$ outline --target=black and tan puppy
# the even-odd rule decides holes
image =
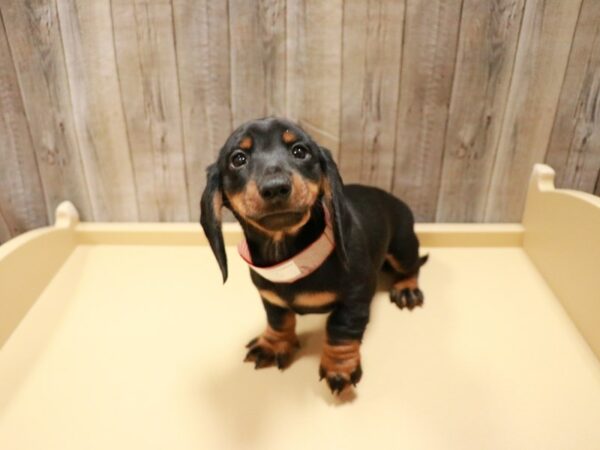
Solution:
[[[273,365],[283,369],[290,363],[298,342],[295,332],[296,313],[330,313],[327,323],[327,337],[321,358],[320,373],[333,392],[340,392],[350,384],[356,384],[362,376],[359,348],[369,317],[370,304],[375,292],[378,272],[386,262],[394,272],[395,281],[390,293],[391,300],[401,308],[411,309],[423,304],[423,295],[417,284],[419,269],[426,258],[419,258],[419,244],[413,229],[413,216],[407,205],[382,190],[358,185],[344,185],[329,151],[321,147],[296,124],[280,118],[266,118],[246,123],[233,132],[220,152],[217,162],[208,168],[206,187],[201,199],[201,223],[222,272],[224,282],[227,278],[227,261],[221,227],[221,207],[229,208],[242,226],[246,240],[240,247],[240,253],[250,265],[251,277],[261,296],[266,312],[268,325],[264,333],[249,343],[246,361],[254,362],[257,368]]]

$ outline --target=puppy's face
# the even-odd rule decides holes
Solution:
[[[294,124],[286,120],[269,118],[251,122],[242,126],[231,135],[220,153],[218,163],[221,179],[224,201],[240,219],[268,234],[293,233],[300,229],[309,219],[311,208],[319,196],[321,190],[323,173],[320,162],[321,150],[306,133]]]
[[[343,264],[347,263],[344,225],[349,214],[343,191],[343,183],[331,154],[328,150],[318,146],[302,129],[288,120],[277,118],[267,118],[246,123],[233,132],[221,150],[217,162],[207,168],[207,181],[201,202],[201,224],[221,269],[225,281],[227,277],[227,260],[221,226],[221,208],[225,206],[230,208],[241,222],[257,229],[273,239],[279,239],[284,235],[294,235],[309,220],[312,206],[322,197],[331,217],[337,252]]]

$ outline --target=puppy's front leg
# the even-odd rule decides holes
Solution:
[[[263,298],[263,302],[267,315],[267,320],[268,324],[266,330],[258,337],[254,339],[247,344],[248,352],[244,361],[250,362],[254,362],[257,369],[270,366],[275,364],[279,369],[283,369],[287,367],[291,361],[294,352],[299,346],[298,340],[295,331],[296,320],[295,313],[288,309],[270,303]]]
[[[320,367],[320,379],[326,378],[332,393],[340,393],[351,384],[355,385],[361,380],[362,370],[360,362],[360,344],[369,319],[369,304],[354,302],[340,304],[329,316],[327,324],[327,338],[323,350]]]

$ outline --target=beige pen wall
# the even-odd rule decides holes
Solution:
[[[85,221],[196,221],[206,165],[211,162],[233,127],[248,119],[273,114],[295,118],[317,140],[334,152],[345,180],[379,186],[407,200],[420,221],[457,222],[519,221],[530,171],[534,162],[547,162],[557,170],[557,185],[600,194],[600,9],[594,0],[72,0],[0,0],[0,241],[50,222],[54,208],[63,198],[73,201]]]

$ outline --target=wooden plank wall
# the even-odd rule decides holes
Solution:
[[[235,126],[253,117],[282,114],[295,120],[335,154],[345,180],[377,186],[406,199],[421,222],[519,221],[531,164],[546,161],[557,169],[558,185],[600,194],[600,9],[595,0],[255,0],[0,0],[0,243],[24,231],[50,223],[55,206],[64,198],[73,201],[86,221],[197,221],[205,169]]]

